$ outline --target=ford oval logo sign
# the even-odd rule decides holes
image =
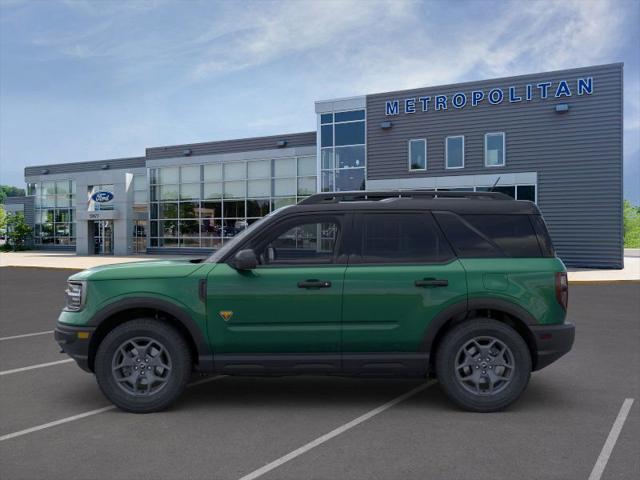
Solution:
[[[91,199],[96,202],[99,203],[106,203],[111,201],[114,197],[113,193],[106,191],[99,191],[92,194]]]

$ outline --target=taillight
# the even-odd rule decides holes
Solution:
[[[566,310],[568,305],[568,280],[566,272],[556,272],[555,283],[556,297],[559,304]]]

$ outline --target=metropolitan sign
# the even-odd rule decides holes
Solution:
[[[563,79],[556,83],[550,81],[527,85],[520,87],[510,86],[506,88],[494,88],[486,90],[473,90],[469,92],[458,92],[451,95],[443,95],[412,97],[403,99],[385,100],[385,115],[413,114],[419,111],[428,112],[431,106],[432,111],[446,110],[450,107],[461,109],[468,105],[475,107],[483,103],[495,105],[508,101],[510,103],[527,102],[537,99],[543,100],[551,96],[557,98],[570,97],[574,95],[591,95],[593,91],[593,77],[578,78],[575,83]]]

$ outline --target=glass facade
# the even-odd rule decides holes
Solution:
[[[365,110],[355,110],[340,112],[320,114],[321,174],[321,191],[342,191],[365,190],[366,166],[366,141]]]
[[[149,233],[149,247],[186,247],[219,248],[227,238],[231,238],[259,218],[282,206],[293,204],[316,192],[316,156],[301,156],[272,159],[263,159],[198,165],[152,168],[149,173],[150,224]]]
[[[76,183],[71,180],[56,180],[29,184],[27,192],[35,197],[34,245],[75,245],[75,205]]]

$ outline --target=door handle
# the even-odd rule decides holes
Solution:
[[[444,287],[448,286],[448,280],[444,279],[425,278],[425,279],[415,281],[415,287]]]
[[[327,288],[331,287],[331,281],[323,281],[312,279],[309,280],[301,281],[297,284],[298,288],[314,289],[323,288]]]

